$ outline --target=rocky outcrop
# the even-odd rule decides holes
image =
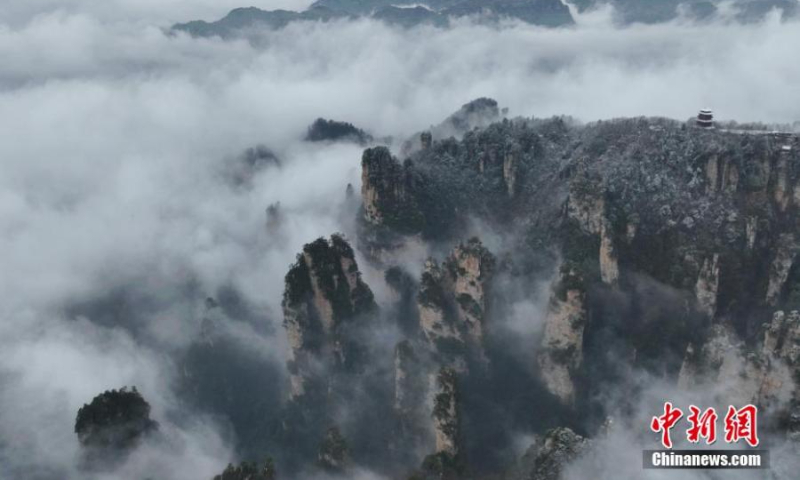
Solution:
[[[800,368],[800,314],[797,310],[787,313],[779,311],[774,314],[772,321],[766,328],[763,349],[764,353],[783,360],[790,366],[794,368]]]
[[[411,477],[423,479],[446,478],[455,480],[460,477],[462,451],[461,436],[461,405],[458,372],[451,367],[440,367],[425,376],[427,385],[418,391],[426,392],[422,403],[414,405],[414,411],[401,411],[401,425],[400,438],[406,446],[413,445],[417,449],[433,452],[425,457],[422,466],[422,471]],[[416,402],[408,402],[409,397],[404,396],[401,401],[409,405]],[[405,382],[415,377],[411,375],[401,380]],[[404,355],[409,351],[404,348],[398,352]]]
[[[135,446],[144,436],[157,429],[158,424],[150,418],[150,405],[142,396],[135,387],[129,390],[125,387],[118,390],[110,390],[98,395],[89,403],[80,408],[77,414],[74,429],[82,446],[124,450]]]
[[[375,147],[364,151],[362,158],[362,185],[361,190],[364,212],[364,220],[371,225],[389,227],[403,233],[416,233],[421,229],[422,215],[417,206],[413,194],[413,181],[409,168],[400,164],[385,147]]]
[[[708,340],[700,347],[690,345],[679,376],[678,386],[685,389],[701,387],[710,388],[721,399],[743,405],[752,403],[768,409],[786,408],[790,400],[798,396],[794,382],[800,370],[800,314],[795,311],[786,314],[781,310],[774,314],[772,321],[765,328],[763,340],[759,349],[749,349],[729,328],[722,325],[713,326]]]
[[[334,142],[341,141],[357,143],[362,146],[372,142],[373,139],[371,135],[349,123],[318,118],[308,128],[305,141],[314,142],[321,142],[325,141]]]
[[[462,319],[467,336],[477,343],[481,343],[483,336],[483,325],[487,308],[487,300],[489,284],[494,272],[495,258],[482,244],[476,237],[466,242],[456,246],[447,261],[446,266],[452,280],[452,290],[456,300],[460,319]]]
[[[400,153],[402,157],[427,152],[438,142],[447,141],[451,138],[460,138],[471,132],[485,127],[501,119],[501,116],[507,113],[507,109],[500,109],[496,100],[489,98],[478,98],[463,105],[439,124],[432,126],[428,130],[421,132],[402,143]]]
[[[396,421],[391,440],[392,449],[409,461],[418,461],[417,452],[432,452],[435,448],[437,439],[443,435],[441,423],[438,432],[434,415],[436,393],[442,393],[436,374],[437,366],[429,359],[425,346],[405,339],[396,346],[394,360],[394,413]]]
[[[490,288],[495,268],[495,258],[477,239],[473,238],[456,246],[444,261],[440,263],[432,259],[427,260],[419,285],[417,308],[419,312],[419,328],[413,337],[420,340],[407,340],[399,343],[395,351],[395,408],[406,444],[412,443],[423,449],[434,448],[434,452],[426,459],[424,470],[434,476],[458,470],[460,419],[458,393],[458,376],[469,376],[473,365],[485,366],[484,333]]]
[[[590,194],[586,192],[577,192],[573,191],[570,195],[567,204],[567,214],[568,218],[575,220],[584,232],[594,234],[599,234],[605,221],[604,218],[605,202],[603,197]]]
[[[719,391],[715,393],[733,404],[745,404],[758,401],[763,379],[758,357],[748,354],[744,345],[729,328],[722,325],[715,325],[712,329],[708,340],[700,347],[690,345],[679,375],[678,386],[684,389],[708,388],[714,385]]]
[[[604,189],[599,179],[581,175],[577,181],[572,184],[566,206],[566,220],[575,222],[582,233],[592,236],[599,235],[599,249],[597,256],[599,264],[601,281],[611,286],[618,282],[620,274],[617,241],[615,237],[612,225],[607,216]],[[626,225],[625,240],[629,243],[635,238],[637,225],[632,222]]]
[[[318,368],[325,365],[343,369],[354,368],[353,361],[360,349],[346,333],[351,323],[364,321],[377,309],[371,289],[362,280],[352,249],[342,236],[334,235],[328,240],[321,238],[306,245],[287,275],[283,303],[284,322],[290,346],[289,366],[292,395],[296,397],[304,393],[307,381],[315,379],[320,381]]]
[[[389,347],[375,369],[386,376],[378,379],[395,451],[432,452],[425,464],[428,472],[458,471],[456,457],[469,459],[476,438],[459,445],[458,433],[469,436],[484,405],[508,410],[510,418],[532,421],[489,390],[505,382],[504,372],[510,372],[532,391],[544,387],[554,396],[540,395],[546,415],[559,415],[592,401],[614,381],[628,388],[627,373],[642,370],[691,389],[710,391],[729,404],[755,403],[766,410],[785,409],[793,398],[797,319],[790,314],[765,320],[765,312],[796,307],[800,290],[800,270],[795,266],[797,227],[794,195],[795,163],[787,162],[784,175],[769,137],[696,129],[661,119],[630,119],[574,127],[566,120],[514,119],[465,133],[462,139],[413,137],[414,150],[402,164],[385,149],[367,149],[362,160],[364,213],[359,225],[374,233],[375,244],[385,249],[393,245],[384,233],[415,240],[434,253],[476,225],[502,233],[503,275],[497,275],[494,257],[476,240],[459,245],[443,260],[427,260],[418,282],[398,270],[385,271],[391,297],[386,315],[399,339],[393,358]],[[307,296],[287,311],[287,327],[296,357],[309,356],[313,362],[295,362],[306,375],[293,374],[293,379],[313,379],[314,365],[345,365],[350,355],[339,345],[350,336],[336,334],[350,322],[337,320],[337,302],[326,294],[325,281],[309,273],[321,265],[316,257],[303,254],[296,274]],[[521,315],[504,304],[500,284],[509,274],[515,286],[529,293],[558,264],[562,267],[553,287],[541,332],[535,318],[525,331],[541,341],[535,359],[499,345],[505,334],[503,320]],[[546,465],[551,452],[571,451],[566,433],[552,438],[539,463]],[[458,376],[461,393],[439,380],[445,370]],[[539,478],[552,478],[560,470],[545,465]],[[348,292],[357,286],[357,279],[340,276]],[[764,322],[770,325],[761,344],[755,337]],[[350,271],[347,261],[334,261],[335,269]],[[496,325],[486,312],[499,313]],[[417,462],[419,458],[406,454],[405,460]]]
[[[715,152],[708,158],[705,169],[706,177],[706,194],[710,195],[714,195],[718,193],[733,193],[737,191],[739,182],[739,172],[738,167],[734,161],[729,157]]]
[[[460,136],[474,128],[483,127],[500,119],[500,111],[496,100],[489,98],[479,98],[465,104],[457,111],[451,115],[440,124],[432,128],[431,133],[435,139],[446,138],[452,136]]]
[[[600,239],[601,239],[600,246],[599,256],[600,272],[602,281],[607,284],[615,284],[619,278],[619,269],[617,255],[614,246],[613,238],[610,231],[610,227],[607,221],[601,222]]]
[[[785,212],[792,199],[791,185],[789,175],[790,171],[789,166],[790,156],[782,152],[778,158],[775,170],[775,183],[773,189],[773,198],[778,208],[781,212]]]
[[[416,352],[410,341],[404,340],[395,347],[394,368],[394,408],[399,415],[407,415],[420,406],[422,398],[427,389],[427,385],[420,379],[424,377],[424,368],[420,354]]]
[[[126,458],[146,439],[158,430],[158,423],[150,418],[150,405],[135,388],[129,389],[124,387],[118,390],[110,390],[98,395],[78,410],[74,428],[81,446],[82,463],[89,469],[103,469],[115,466]]]
[[[586,323],[585,296],[582,285],[582,280],[573,271],[563,273],[549,302],[542,342],[537,358],[543,382],[550,392],[567,404],[571,404],[575,400],[576,387],[575,376],[583,361],[583,336]]]
[[[452,457],[458,456],[459,450],[460,419],[458,409],[458,379],[456,371],[450,368],[441,368],[435,378],[435,385],[433,401],[433,422],[435,437],[435,453],[444,453]]]
[[[352,463],[347,443],[345,439],[338,428],[334,426],[328,429],[320,445],[317,462],[320,467],[329,472],[340,473],[346,470]]]
[[[787,279],[797,253],[798,249],[794,234],[788,233],[779,236],[777,242],[775,253],[769,272],[766,300],[769,305],[776,305]]]
[[[515,196],[517,185],[517,178],[519,167],[519,152],[512,150],[504,155],[503,168],[503,179],[505,183],[508,196],[512,198]]]
[[[698,276],[695,288],[695,293],[699,308],[703,312],[711,318],[715,316],[719,281],[719,255],[715,254],[710,258],[704,260],[703,265]]]
[[[592,445],[592,441],[580,436],[570,429],[565,427],[560,427],[548,431],[543,438],[539,438],[529,449],[522,458],[520,467],[511,478],[523,480],[562,480],[565,468],[571,463],[589,451]]]
[[[438,341],[450,339],[479,353],[483,340],[483,334],[488,298],[488,292],[495,265],[495,258],[481,243],[478,239],[474,238],[467,242],[458,245],[440,266],[433,258],[427,261],[422,275],[418,297],[418,307],[420,315],[420,326],[423,333],[436,350]]]
[[[418,299],[418,308],[420,316],[420,326],[427,339],[431,342],[445,338],[459,338],[459,334],[455,320],[451,314],[447,315],[451,309],[450,299],[446,296],[449,278],[436,260],[430,258],[425,264],[421,278]]]

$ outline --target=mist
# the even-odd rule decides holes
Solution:
[[[302,141],[308,125],[319,116],[348,121],[376,136],[392,136],[395,151],[403,139],[441,120],[473,97],[493,97],[514,116],[570,115],[581,121],[645,115],[685,119],[708,105],[723,119],[788,124],[800,120],[800,64],[793,58],[800,39],[800,24],[781,22],[777,12],[760,23],[742,26],[722,18],[701,25],[679,20],[666,24],[615,28],[609,10],[580,15],[575,28],[545,29],[511,21],[496,27],[460,21],[451,29],[398,29],[368,20],[291,24],[285,29],[242,40],[198,39],[164,32],[174,22],[199,18],[216,19],[240,4],[235,1],[117,0],[112,2],[36,0],[0,6],[0,260],[0,478],[86,478],[78,467],[78,442],[72,430],[77,409],[103,390],[135,384],[153,406],[153,416],[163,427],[165,447],[139,450],[121,470],[122,479],[149,476],[174,479],[211,478],[236,458],[226,423],[199,409],[186,416],[177,391],[182,354],[203,336],[204,300],[233,290],[248,314],[219,335],[275,368],[264,388],[282,395],[287,342],[280,322],[284,276],[303,244],[338,231],[353,239],[355,210],[344,195],[348,182],[359,190],[361,147],[351,144],[313,144]],[[246,149],[261,144],[272,150],[281,162],[255,171],[243,186],[231,182],[227,172]],[[511,332],[537,337],[544,294],[538,286],[529,297],[516,300]],[[261,8],[304,8],[310,2],[295,0],[250,1]],[[359,263],[379,300],[385,297],[377,275],[360,256]],[[280,201],[280,232],[268,230],[266,208]],[[411,252],[408,270],[416,273],[426,252]],[[105,306],[124,300],[124,310],[108,315]]]

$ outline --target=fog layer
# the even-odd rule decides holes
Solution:
[[[399,30],[371,21],[294,24],[279,32],[264,32],[257,42],[167,36],[162,29],[175,21],[218,17],[238,3],[173,1],[57,2],[43,0],[0,6],[0,283],[0,478],[86,478],[76,469],[78,442],[72,430],[77,409],[105,389],[135,384],[151,404],[166,436],[166,447],[141,450],[125,465],[124,476],[185,479],[210,478],[234,457],[224,421],[198,413],[186,419],[174,388],[182,372],[177,357],[202,335],[203,300],[227,288],[238,292],[253,320],[234,324],[230,336],[243,347],[282,369],[286,348],[279,307],[285,272],[304,243],[336,231],[352,233],[353,212],[345,201],[345,185],[360,186],[359,146],[302,143],[306,128],[317,116],[347,120],[377,136],[403,137],[439,121],[467,101],[480,96],[493,97],[513,115],[572,115],[583,121],[644,114],[685,119],[707,105],[725,119],[790,123],[800,119],[800,64],[794,58],[800,24],[780,22],[777,14],[755,25],[674,23],[613,29],[607,10],[579,17],[577,28],[549,30],[512,22],[497,28],[461,23],[452,29]],[[282,161],[257,172],[243,184],[232,182],[229,173],[242,151],[257,144],[267,145]],[[265,209],[280,201],[281,233],[267,229]],[[303,8],[306,2],[286,0],[256,6]],[[522,301],[517,307],[522,316],[538,310]],[[108,304],[126,307],[108,315]]]

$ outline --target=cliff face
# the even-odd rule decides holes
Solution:
[[[479,465],[492,475],[503,470],[518,424],[520,431],[538,433],[565,424],[582,433],[594,431],[582,415],[604,415],[605,407],[593,401],[604,391],[631,388],[629,371],[641,372],[684,389],[710,392],[730,403],[755,403],[765,409],[765,424],[789,431],[799,424],[797,391],[800,291],[800,265],[796,265],[800,172],[795,137],[702,130],[661,119],[618,120],[579,126],[565,118],[505,120],[465,132],[460,140],[424,134],[402,163],[381,146],[363,152],[359,246],[384,274],[391,298],[376,322],[384,328],[378,336],[368,327],[377,310],[369,288],[361,280],[352,250],[339,236],[307,245],[288,275],[283,314],[292,349],[290,365],[295,400],[317,391],[325,416],[318,425],[339,424],[339,419],[357,417],[380,432],[365,440],[351,426],[341,422],[342,436],[353,440],[353,462],[385,443],[389,461],[421,466],[418,478],[463,478],[465,465]],[[589,441],[567,429],[556,429],[535,445],[524,478],[559,479],[563,465],[582,454]],[[421,273],[401,262],[396,247],[414,241],[440,257],[416,266]],[[533,293],[554,273],[547,304],[540,309],[516,309],[533,301]],[[486,231],[500,250],[491,254],[478,239],[458,242],[474,231]],[[360,393],[379,414],[348,409]],[[491,438],[496,445],[481,445],[483,438]],[[440,252],[455,245],[443,259]]]
[[[415,210],[411,191],[413,187],[412,180],[406,169],[393,157],[386,147],[376,147],[365,151],[362,157],[362,187],[361,191],[364,208],[364,219],[368,222],[375,225],[384,225],[401,230],[408,229],[413,231],[416,227],[416,222],[410,214],[409,210]]]
[[[429,259],[425,264],[420,284],[420,291],[418,299],[418,307],[420,314],[420,327],[429,341],[433,342],[439,339],[452,338],[456,339],[460,337],[456,322],[452,311],[452,299],[447,297],[449,286],[449,278],[446,273],[435,260]]]
[[[591,178],[577,177],[577,181],[570,183],[570,194],[567,200],[566,207],[566,214],[567,218],[575,222],[583,232],[590,234],[599,234],[605,223],[605,197],[602,192],[603,187],[599,178]]]
[[[428,390],[426,356],[409,339],[399,342],[395,349],[394,366],[394,409],[400,415],[403,422],[403,429],[416,427],[420,422],[420,406],[424,404]]]
[[[456,246],[448,260],[447,267],[453,280],[453,294],[457,301],[459,316],[463,319],[468,336],[479,343],[483,338],[482,328],[487,308],[487,290],[494,270],[495,260],[493,256],[481,243],[476,237],[467,242]]]
[[[508,196],[513,198],[515,195],[518,181],[517,177],[519,166],[518,152],[512,150],[505,155],[503,165],[503,179],[505,183]]]
[[[588,452],[592,446],[592,441],[577,434],[569,428],[560,427],[551,430],[535,441],[522,458],[520,464],[509,476],[509,480],[559,480],[563,478],[562,474],[567,466],[572,462]]]
[[[710,318],[715,317],[719,282],[719,255],[714,253],[710,258],[706,258],[703,262],[695,287],[695,293],[698,304],[698,308]]]
[[[361,188],[362,214],[359,219],[359,246],[369,259],[376,263],[391,264],[392,254],[406,244],[417,241],[413,236],[423,231],[426,219],[420,208],[416,193],[415,174],[412,164],[408,162],[402,165],[394,158],[386,147],[375,147],[364,151],[362,158],[362,184]]]
[[[306,245],[287,275],[283,304],[284,324],[289,339],[291,356],[289,362],[290,378],[293,397],[304,394],[308,381],[321,381],[325,375],[319,367],[347,370],[357,368],[363,346],[358,345],[348,331],[367,320],[377,309],[371,290],[361,279],[352,248],[341,236],[333,235],[330,240],[320,239]]]
[[[475,127],[497,117],[497,103],[484,98],[466,105],[443,124],[406,143],[400,152],[408,158],[401,164],[384,149],[366,150],[362,165],[363,228],[359,235],[360,244],[370,249],[377,245],[388,251],[403,243],[397,236],[418,236],[424,241],[436,241],[463,238],[464,228],[473,209],[479,209],[481,215],[491,215],[505,222],[519,206],[515,201],[525,187],[526,176],[551,167],[547,162],[538,165],[536,158],[541,151],[540,139],[533,131],[508,122],[491,124],[484,130]],[[463,138],[461,142],[450,136],[438,141],[432,141],[448,129],[456,129]],[[505,138],[505,130],[513,130],[515,135]]]
[[[427,260],[422,276],[418,298],[418,305],[421,329],[434,351],[463,369],[465,365],[463,355],[472,353],[482,357],[483,333],[488,301],[488,292],[495,264],[495,258],[481,243],[478,239],[474,238],[467,242],[457,245],[441,266],[434,260]]]
[[[565,403],[571,404],[575,401],[576,387],[576,378],[583,361],[583,340],[587,317],[584,288],[581,280],[574,271],[565,272],[556,286],[556,290],[551,297],[545,321],[545,329],[538,357],[538,363],[543,381],[547,388]]]
[[[610,318],[594,306],[609,294],[597,285],[605,284],[635,302],[644,301],[635,284],[642,273],[666,287],[693,294],[691,309],[715,326],[709,333],[708,353],[719,360],[742,341],[751,342],[774,309],[791,301],[797,250],[795,210],[798,205],[785,193],[796,189],[798,173],[783,159],[793,151],[781,146],[798,141],[790,136],[711,134],[689,130],[671,130],[651,125],[627,140],[608,133],[615,127],[607,124],[586,136],[579,150],[591,157],[575,161],[561,226],[566,236],[557,241],[566,267],[584,279],[586,298],[573,291],[552,302],[546,322],[543,352],[539,356],[546,385],[559,397],[569,402],[573,393],[567,372],[581,369],[581,351],[585,346],[581,328],[564,328],[582,322],[566,321],[564,311],[579,312],[581,304],[598,325],[596,331],[608,330]],[[635,362],[644,364],[654,353],[646,330],[633,329],[616,333],[629,341]],[[678,350],[692,330],[676,327],[665,341]],[[759,377],[758,369],[745,361],[733,370]],[[701,346],[683,343],[690,356]],[[696,150],[690,155],[676,153],[686,147]],[[653,312],[662,301],[651,298]],[[643,164],[627,163],[638,157]],[[644,317],[650,314],[638,307]],[[692,329],[706,329],[701,324]]]
[[[782,311],[776,312],[771,323],[766,328],[763,347],[763,353],[782,360],[790,367],[795,369],[800,368],[800,313],[795,310],[787,314]]]
[[[351,461],[348,447],[346,441],[337,427],[332,427],[328,429],[322,442],[318,454],[318,464],[325,470],[330,472],[341,473],[351,466]]]
[[[459,453],[459,424],[457,374],[455,370],[448,368],[442,368],[438,373],[435,380],[435,393],[433,399],[433,423],[435,435],[435,454],[443,453],[455,458]]]
[[[790,272],[794,264],[798,249],[798,244],[795,238],[795,234],[793,233],[783,233],[778,236],[774,250],[775,253],[768,274],[768,281],[765,299],[768,304],[773,306],[777,304],[783,291]]]
[[[798,342],[800,338],[800,314],[795,310],[788,314],[778,310],[774,315],[771,322],[765,326],[762,339],[756,347],[747,347],[730,329],[720,325],[714,326],[708,339],[700,346],[690,345],[683,363],[678,381],[679,386],[687,389],[703,388],[717,393],[722,401],[744,404],[752,403],[766,409],[786,410],[791,407],[790,402],[799,398],[795,382],[800,372]]]
[[[379,156],[389,167],[376,179],[377,170],[365,162],[365,220],[386,225],[385,218],[400,204],[410,205],[420,214],[423,238],[454,236],[472,216],[506,228],[528,228],[525,241],[545,251],[554,251],[561,257],[563,275],[553,286],[554,295],[547,314],[538,365],[545,384],[566,403],[571,404],[577,391],[575,383],[584,368],[584,350],[603,332],[621,336],[635,362],[644,365],[683,356],[692,330],[720,323],[728,326],[737,337],[749,341],[756,335],[768,312],[800,297],[800,268],[795,268],[798,173],[795,160],[797,139],[791,136],[703,131],[663,120],[624,120],[574,127],[566,119],[503,121],[466,133],[461,141],[450,139],[434,141],[409,156],[405,178],[399,174],[399,164],[385,152]],[[482,296],[466,279],[458,285],[446,265],[429,262],[422,277],[419,307],[422,330],[430,341],[466,343],[481,338],[479,315],[484,306],[469,299]],[[660,346],[651,339],[652,326],[619,325],[599,307],[610,288],[634,306],[645,301],[658,304],[673,296],[637,286],[640,275],[689,301],[684,320],[675,323]],[[681,366],[670,360],[666,370],[676,376]],[[585,337],[588,317],[593,319],[588,345]]]

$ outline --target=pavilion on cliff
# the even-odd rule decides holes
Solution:
[[[696,120],[696,126],[704,128],[709,128],[713,127],[713,112],[709,109],[702,109],[699,113]]]

